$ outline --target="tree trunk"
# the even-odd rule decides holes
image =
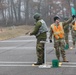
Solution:
[[[26,26],[28,24],[29,18],[29,0],[25,0],[27,1],[24,0],[25,7],[25,20]]]
[[[20,23],[21,17],[21,0],[18,0],[18,20]]]

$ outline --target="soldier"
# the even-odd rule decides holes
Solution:
[[[64,46],[65,48],[64,35],[64,31],[63,27],[66,25],[67,25],[71,22],[74,17],[64,22],[60,22],[60,18],[57,16],[54,17],[54,22],[50,27],[50,37],[49,38],[51,43],[52,41],[52,34],[54,38],[54,47],[56,52],[56,56],[59,61],[60,61],[60,51],[63,59],[63,62],[67,62],[65,54]]]
[[[75,48],[76,36],[76,17],[73,22],[70,24],[72,24],[71,27],[71,31],[73,43],[73,48]]]
[[[36,49],[37,51],[37,63],[33,64],[36,65],[40,65],[44,63],[44,47],[45,43],[40,42],[42,41],[46,41],[47,37],[47,33],[48,29],[46,24],[44,20],[42,18],[41,20],[41,15],[38,13],[37,12],[34,16],[35,21],[36,19],[36,24],[33,32],[30,33],[30,35],[35,35],[37,39]]]
[[[64,28],[64,32],[65,40],[66,46],[65,44],[65,49],[68,49],[69,47],[69,42],[68,38],[69,32],[69,25],[65,25]],[[65,21],[69,19],[65,18]]]

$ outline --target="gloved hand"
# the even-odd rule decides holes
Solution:
[[[73,20],[76,16],[74,15],[72,15]]]
[[[50,41],[51,44],[52,42],[52,40],[48,40]]]

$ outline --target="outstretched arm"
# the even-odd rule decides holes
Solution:
[[[64,25],[62,26],[69,25],[69,23],[71,23],[73,19],[74,18],[70,18],[70,19],[62,23]]]
[[[42,23],[41,22],[37,22],[35,26],[34,31],[29,34],[32,35],[36,35],[38,33],[40,26],[41,28]]]

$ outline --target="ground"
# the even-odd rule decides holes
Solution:
[[[29,31],[30,33],[34,27],[35,26],[23,25],[21,26],[17,26],[5,27],[1,27],[0,30],[0,40],[4,40],[16,37],[23,35],[27,35]]]

